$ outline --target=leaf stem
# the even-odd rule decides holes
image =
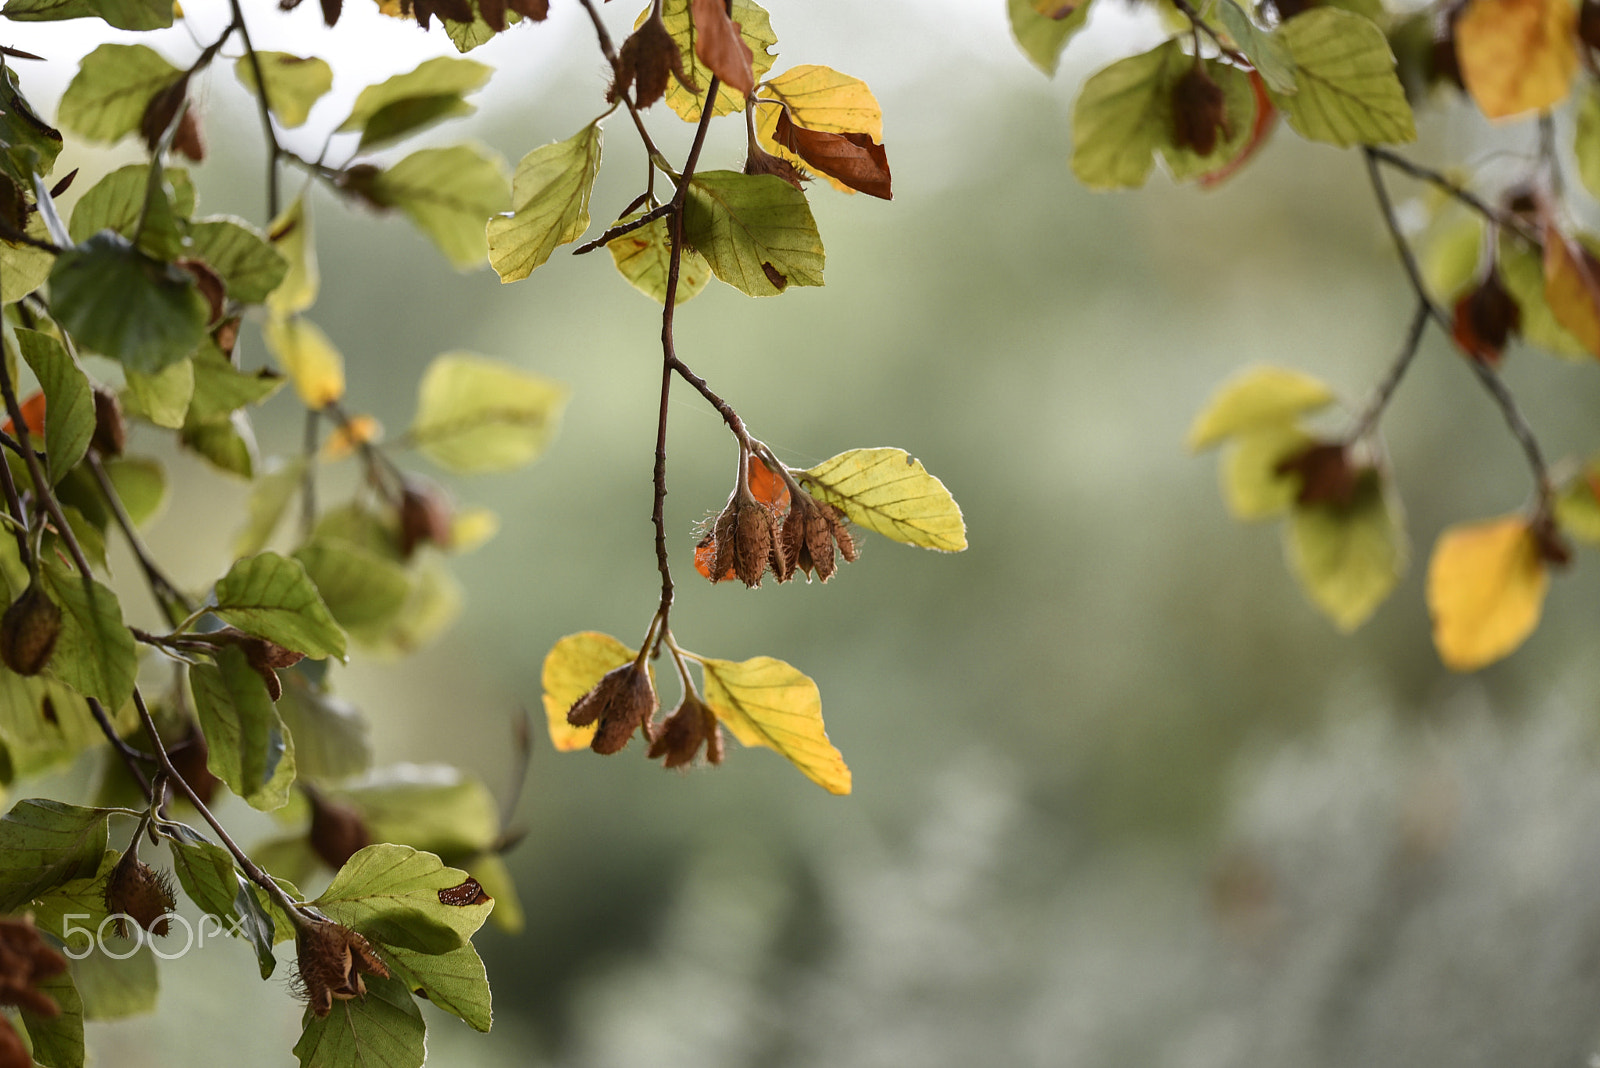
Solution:
[[[1429,310],[1425,301],[1419,300],[1401,349],[1384,378],[1347,435],[1346,444],[1352,444],[1367,436],[1373,431],[1401,381],[1407,372],[1420,348],[1421,340],[1429,319]]]
[[[1531,243],[1539,244],[1539,237],[1522,219],[1513,214],[1496,208],[1438,171],[1416,163],[1387,148],[1369,145],[1365,150],[1370,160],[1374,159],[1417,180],[1429,183],[1492,223],[1511,230]]]
[[[152,557],[127,512],[114,484],[105,470],[100,457],[91,452],[87,457],[87,464],[131,550],[144,573],[152,594],[168,617],[168,623],[175,622],[194,610],[193,603],[164,572]]]
[[[269,218],[276,219],[279,214],[280,199],[278,169],[278,162],[284,151],[277,138],[271,115],[269,93],[259,56],[253,45],[244,17],[240,0],[229,0],[233,26],[240,35],[256,85],[259,116],[264,135],[268,143],[269,152],[267,166],[267,194]]]

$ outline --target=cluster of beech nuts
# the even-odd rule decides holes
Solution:
[[[750,588],[758,587],[769,568],[780,584],[791,580],[798,571],[826,582],[836,571],[836,555],[851,563],[859,554],[842,512],[830,504],[815,500],[784,471],[775,474],[753,455],[741,466],[739,479],[725,507],[697,545],[696,560],[705,565],[702,570],[714,583],[735,577]]]

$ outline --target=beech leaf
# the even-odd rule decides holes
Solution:
[[[1221,387],[1197,416],[1189,431],[1187,445],[1193,453],[1212,447],[1237,434],[1291,422],[1298,415],[1324,407],[1336,399],[1332,390],[1320,380],[1298,371],[1270,366],[1261,366],[1240,371]]]
[[[552,744],[558,751],[565,752],[588,748],[597,729],[596,723],[581,728],[568,724],[566,716],[572,706],[595,686],[607,672],[633,660],[637,653],[609,635],[590,631],[566,636],[558,641],[546,656],[542,670],[543,703]]]
[[[712,73],[699,52],[699,28],[691,13],[691,0],[664,0],[661,11],[662,21],[678,47],[690,81],[696,88],[692,91],[674,77],[669,82],[663,99],[687,123],[699,120]],[[758,81],[770,70],[775,58],[769,51],[777,42],[767,11],[752,0],[733,0],[731,15],[724,16],[737,26],[740,41],[750,50],[752,81]],[[729,83],[721,82],[712,113],[719,116],[742,110],[747,96]],[[635,23],[635,30],[650,16],[651,9],[648,4]]]
[[[412,443],[439,465],[460,473],[515,469],[539,457],[556,430],[569,391],[562,385],[504,362],[464,352],[441,354],[430,363],[419,384],[417,412],[408,435]]]
[[[1454,37],[1461,76],[1469,94],[1487,118],[1496,119],[1552,107],[1567,97],[1579,62],[1579,42],[1576,34],[1578,11],[1568,0],[1469,0],[1454,24]]]
[[[1413,115],[1395,70],[1395,60],[1383,31],[1367,17],[1333,7],[1316,7],[1285,21],[1276,32],[1292,56],[1297,90],[1291,95],[1273,90],[1273,102],[1286,113],[1291,126],[1305,138],[1339,145],[1409,142],[1416,138]]]
[[[485,220],[506,208],[511,196],[503,161],[469,145],[419,150],[379,173],[373,184],[373,196],[399,209],[438,246],[456,269],[461,270],[483,265],[488,251]]]
[[[1517,649],[1537,627],[1548,583],[1548,570],[1540,554],[1537,540],[1523,516],[1507,516],[1492,520],[1455,526],[1441,534],[1431,559],[1427,579],[1427,596],[1435,645],[1442,661],[1454,671],[1473,671],[1499,660]]]
[[[316,659],[331,656],[343,657],[345,650],[345,639],[300,562],[268,551],[236,561],[216,586],[214,613],[241,630]]]
[[[303,1015],[303,1033],[293,1049],[301,1068],[347,1068],[354,1064],[366,1068],[420,1068],[426,1058],[425,1025],[419,1009],[405,984],[396,979],[365,975],[366,996],[344,1000],[334,999],[329,1015],[318,1018],[308,1006]]]
[[[791,285],[814,286],[823,284],[824,249],[805,195],[782,179],[768,175],[746,175],[730,171],[708,171],[694,175],[685,207],[684,237],[705,258],[718,278],[751,296],[776,295]]]
[[[346,389],[342,355],[320,328],[310,321],[297,314],[282,318],[271,318],[263,328],[263,341],[268,349],[283,367],[303,403],[312,410],[320,409],[342,398]]]
[[[846,132],[840,133],[811,130],[793,123],[787,111],[779,109],[772,132],[773,143],[800,158],[809,167],[834,179],[848,187],[885,200],[892,199],[890,171],[884,148],[865,133]]]
[[[1061,54],[1072,37],[1087,23],[1091,0],[1082,0],[1065,17],[1059,18],[1039,13],[1034,0],[1008,0],[1009,21],[1014,39],[1033,64],[1046,74],[1053,77],[1058,67]],[[1054,10],[1059,11],[1062,5],[1057,5]]]
[[[841,795],[851,793],[851,774],[841,755],[828,738],[822,718],[820,694],[814,681],[787,663],[770,657],[758,657],[740,662],[700,658],[705,684],[705,701],[722,724],[744,745],[770,747],[792,762],[805,775],[831,793]]]
[[[13,913],[46,892],[75,879],[97,874],[108,843],[107,814],[100,810],[76,806],[49,799],[20,800],[0,821],[0,912]]]
[[[694,56],[718,78],[747,98],[754,90],[753,57],[752,48],[741,38],[739,28],[728,16],[723,0],[691,0],[691,15],[694,27]]]
[[[967,546],[964,521],[959,506],[941,481],[926,471],[921,463],[899,448],[870,448],[845,451],[798,475],[801,481],[819,501],[835,505],[854,523],[897,541],[946,552],[963,551]]]
[[[124,624],[117,596],[99,581],[88,580],[55,559],[46,559],[40,571],[50,597],[62,609],[61,628],[47,669],[50,674],[86,697],[96,697],[109,712],[120,709],[132,696],[137,668],[137,652],[133,637]]]
[[[86,452],[95,427],[95,408],[92,388],[87,377],[60,341],[48,334],[18,327],[15,332],[20,353],[37,378],[47,402],[45,422],[45,443],[50,482],[56,485],[81,460]]]
[[[283,126],[289,128],[298,127],[305,122],[312,107],[332,86],[332,69],[326,61],[315,57],[301,57],[282,52],[257,50],[254,54],[261,67],[269,108]],[[258,94],[254,65],[247,54],[235,61],[234,70],[239,81],[253,94]]]
[[[1406,545],[1402,527],[1386,496],[1377,472],[1368,471],[1358,484],[1349,505],[1319,503],[1294,507],[1285,531],[1290,564],[1310,599],[1341,631],[1350,632],[1366,621],[1393,589],[1406,565]]]
[[[593,122],[571,138],[532,150],[520,161],[513,178],[512,212],[491,217],[486,227],[490,261],[503,283],[520,280],[548,260],[555,247],[577,240],[590,225],[589,201],[601,158],[602,139],[599,124]]]
[[[1577,242],[1571,240],[1551,226],[1545,226],[1543,252],[1544,299],[1555,319],[1591,355],[1600,356],[1600,262]]]
[[[286,805],[295,776],[294,742],[283,724],[262,679],[237,646],[219,649],[215,665],[202,663],[192,664],[189,674],[196,713],[208,747],[207,768],[240,797],[259,810],[270,811]]]
[[[138,131],[148,105],[154,96],[183,77],[183,72],[147,46],[106,43],[99,46],[84,57],[62,96],[57,115],[59,124],[90,141],[113,142],[130,133]]]
[[[666,219],[659,219],[618,237],[607,244],[617,270],[635,288],[659,303],[665,302],[671,252],[669,227]],[[681,304],[700,292],[710,280],[712,274],[709,264],[697,251],[686,246],[680,251],[680,259],[676,303]],[[617,221],[623,223],[638,217],[636,213]]]

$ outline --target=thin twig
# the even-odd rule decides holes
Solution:
[[[98,456],[91,452],[87,457],[87,464],[131,550],[144,573],[152,594],[169,618],[168,622],[173,623],[194,611],[195,605],[164,572],[149,552],[125,508],[115,487]]]
[[[617,224],[595,239],[574,249],[572,255],[582,255],[593,251],[608,244],[615,239],[664,217],[671,212],[673,206],[669,203],[653,210],[630,222]],[[634,209],[630,207],[623,215]]]
[[[113,748],[119,755],[131,775],[139,786],[147,801],[153,799],[152,787],[139,765],[141,761],[148,762],[158,761],[155,756],[135,749],[120,737],[100,701],[93,697],[87,697],[86,701],[92,715]]]
[[[1512,231],[1532,243],[1539,244],[1539,236],[1519,217],[1512,213],[1501,211],[1438,171],[1416,163],[1389,149],[1370,145],[1366,150],[1369,156],[1417,180],[1429,183],[1488,220]]]
[[[619,65],[619,60],[601,16],[591,0],[579,0],[593,23],[600,48],[613,73],[613,82],[615,82]],[[619,98],[629,114],[652,162],[664,160],[664,156],[655,145],[632,98],[626,93],[618,93]]]
[[[1429,310],[1425,300],[1419,299],[1403,345],[1385,377],[1354,424],[1347,438],[1347,443],[1353,443],[1365,437],[1373,431],[1402,379],[1407,372],[1420,348],[1420,343],[1429,319]]]
[[[229,0],[233,23],[241,37],[256,85],[256,94],[260,119],[269,150],[268,167],[268,216],[273,219],[278,218],[280,199],[279,195],[278,162],[284,151],[278,141],[272,119],[267,84],[259,56],[253,46],[239,0]]]

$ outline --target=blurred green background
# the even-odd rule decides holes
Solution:
[[[543,653],[563,634],[594,628],[637,642],[657,596],[648,511],[659,363],[657,307],[619,280],[606,256],[557,256],[527,281],[503,288],[488,270],[458,276],[403,220],[375,218],[314,192],[323,288],[313,315],[347,355],[351,405],[403,430],[424,363],[447,349],[481,351],[566,382],[574,391],[559,438],[534,468],[514,475],[448,481],[455,498],[499,511],[502,534],[457,565],[468,608],[450,635],[407,661],[337,670],[337,688],[371,715],[380,761],[455,762],[503,790],[518,708],[541,723],[517,820],[529,833],[510,858],[529,918],[525,934],[479,936],[495,992],[495,1031],[483,1037],[430,1010],[430,1064],[640,1066],[1582,1064],[1600,1037],[1600,779],[1594,774],[1594,569],[1586,556],[1553,586],[1541,631],[1513,659],[1468,679],[1444,671],[1430,645],[1420,564],[1443,525],[1515,510],[1529,486],[1516,446],[1455,352],[1431,337],[1384,424],[1414,548],[1411,572],[1370,624],[1344,638],[1313,611],[1287,574],[1275,525],[1240,527],[1223,513],[1212,459],[1185,455],[1188,421],[1230,372],[1263,361],[1307,369],[1358,404],[1398,350],[1411,305],[1356,153],[1305,144],[1283,128],[1260,159],[1216,192],[1175,189],[1159,174],[1137,195],[1090,195],[1070,175],[1070,103],[1087,72],[1160,39],[1140,14],[1106,4],[1049,82],[1011,45],[1001,2],[772,4],[780,63],[821,62],[866,79],[881,100],[897,196],[888,204],[814,188],[810,196],[828,252],[827,287],[756,302],[717,285],[681,309],[678,350],[789,463],[803,467],[852,446],[900,445],[942,478],[964,508],[972,548],[949,558],[865,536],[863,558],[826,586],[710,587],[690,571],[691,526],[723,504],[736,452],[715,414],[680,386],[672,412],[668,513],[679,591],[673,631],[687,648],[720,657],[781,656],[817,679],[830,735],[855,772],[852,797],[831,798],[770,752],[732,749],[724,767],[667,775],[633,746],[617,758],[555,754],[543,738],[538,681]],[[277,981],[260,985],[244,945],[224,944],[164,967],[158,1016],[90,1029],[99,1064],[287,1064],[301,1010]],[[599,110],[606,77],[580,9],[558,1],[548,24],[518,28],[476,54],[500,68],[476,117],[429,132],[427,144],[476,138],[509,158],[570,134]],[[251,12],[258,46],[339,57],[338,99],[450,45],[353,4],[335,33],[323,31],[312,3],[291,14]],[[201,587],[225,568],[245,488],[178,457],[179,485],[150,542],[182,580]],[[263,218],[261,147],[245,96],[220,69],[203,99],[211,158],[197,173],[202,209]],[[1600,390],[1594,370],[1515,349],[1505,372],[1552,455],[1587,452]],[[1531,128],[1491,130],[1449,105],[1425,121],[1419,160],[1479,160],[1532,146]],[[593,206],[597,227],[632,198],[644,159],[616,116]],[[73,27],[11,27],[16,45],[65,61],[90,47]],[[257,419],[264,452],[297,448],[300,409],[284,395]],[[48,115],[71,66],[55,62],[23,81]],[[714,129],[705,166],[739,167],[743,133]],[[661,107],[649,115],[669,156],[681,154],[689,129]],[[291,144],[311,151],[343,112],[326,101]],[[234,804],[223,815],[264,837],[272,824]],[[66,162],[101,171],[135,155],[127,149]],[[223,16],[197,3],[190,14],[204,40]],[[180,29],[158,48],[193,54]],[[606,11],[619,37],[634,10]]]

